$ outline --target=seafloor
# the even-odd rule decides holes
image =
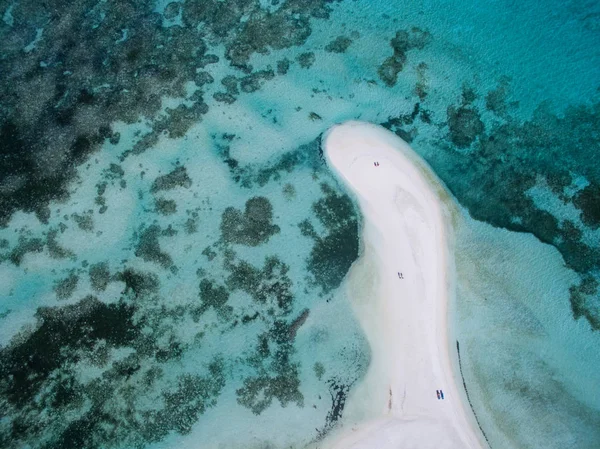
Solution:
[[[343,420],[344,401],[369,366],[369,349],[339,286],[359,252],[360,218],[353,202],[326,168],[320,150],[320,135],[333,124],[351,118],[383,124],[411,144],[427,161],[471,217],[457,232],[457,296],[454,333],[460,343],[461,365],[471,404],[492,448],[600,448],[600,161],[600,3],[593,0],[552,1],[186,0],[170,2],[135,0],[0,1],[0,448],[299,448],[318,441]]]

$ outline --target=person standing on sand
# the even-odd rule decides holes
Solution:
[[[439,390],[436,390],[437,399],[440,400],[441,397],[440,392]]]

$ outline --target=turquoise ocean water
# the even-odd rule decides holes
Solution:
[[[179,2],[89,0],[0,2],[0,448],[300,448],[320,441],[344,420],[344,403],[369,366],[369,348],[344,296],[343,279],[359,252],[360,213],[325,165],[320,150],[320,137],[331,125],[353,118],[381,124],[405,139],[427,161],[459,202],[465,215],[456,228],[457,297],[453,309],[452,349],[459,342],[462,377],[474,412],[491,448],[600,448],[600,163],[600,3],[593,1],[462,1],[186,0]]]

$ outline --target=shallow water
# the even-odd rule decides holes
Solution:
[[[363,376],[369,361],[368,348],[339,286],[358,253],[359,214],[319,157],[319,138],[332,124],[352,118],[381,123],[405,139],[426,159],[470,216],[457,231],[458,288],[455,330],[471,402],[492,447],[597,447],[599,443],[600,386],[594,374],[598,369],[600,246],[600,166],[593,161],[599,145],[600,9],[597,2],[421,1],[286,1],[78,2],[0,2],[2,158],[0,169],[0,389],[4,414],[0,420],[1,447],[302,447],[319,439],[343,419],[344,398]]]

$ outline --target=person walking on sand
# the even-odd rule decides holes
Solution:
[[[436,390],[437,399],[440,400],[441,396],[440,394],[440,390]]]
[[[444,395],[442,390],[440,390],[441,399],[443,400],[444,399]]]

